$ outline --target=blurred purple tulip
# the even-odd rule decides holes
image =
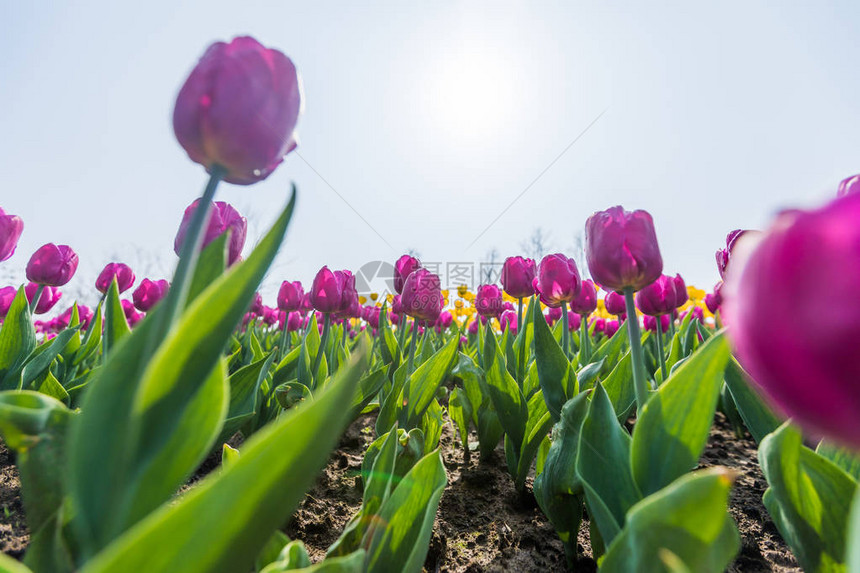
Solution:
[[[477,311],[481,316],[494,317],[499,317],[503,310],[502,290],[496,284],[487,284],[485,285],[480,285],[477,290],[474,304]]]
[[[644,210],[626,211],[619,205],[603,211],[599,211],[590,216],[586,223],[586,254],[588,267],[595,282],[608,290],[622,291],[628,287],[638,291],[656,280],[662,272],[663,264],[651,215]]]
[[[395,289],[398,294],[402,294],[405,282],[410,274],[421,267],[420,261],[416,258],[409,255],[402,255],[395,263],[394,286]]]
[[[604,334],[610,338],[619,330],[620,324],[618,320],[606,320],[604,328]]]
[[[169,288],[168,280],[162,279],[154,281],[145,277],[132,294],[132,299],[134,304],[137,309],[143,312],[148,312],[166,295]]]
[[[202,249],[229,229],[231,232],[228,248],[228,266],[238,261],[246,240],[247,228],[247,220],[239,214],[237,210],[227,203],[219,201],[214,203],[210,209],[210,216],[203,240]],[[200,201],[198,198],[185,209],[181,223],[174,241],[174,252],[179,255],[189,226]]]
[[[656,332],[657,328],[657,317],[649,315],[645,315],[643,318],[643,325],[645,329],[651,331]],[[661,327],[662,332],[667,332],[669,328],[670,324],[670,317],[667,313],[659,316]]]
[[[225,181],[242,185],[252,184],[268,177],[296,145],[295,129],[302,106],[300,78],[292,61],[278,50],[266,48],[251,37],[237,37],[229,43],[216,42],[207,49],[179,92],[173,113],[173,126],[176,137],[191,159],[210,170],[216,165],[226,170]]]
[[[572,331],[580,328],[582,320],[582,316],[580,314],[573,311],[568,311],[568,329]]]
[[[62,293],[56,288],[49,286],[45,286],[37,304],[35,309],[34,314],[44,314],[51,310],[62,297]],[[35,296],[38,289],[39,285],[33,282],[29,282],[25,287],[25,293],[30,304],[32,305]]]
[[[845,179],[840,182],[837,191],[837,197],[841,197],[851,193],[855,193],[860,192],[860,174]]]
[[[17,293],[17,289],[11,286],[0,288],[0,318],[5,318]]]
[[[712,314],[715,314],[722,304],[722,296],[721,291],[723,284],[722,280],[715,285],[712,293],[708,293],[705,298],[705,305]]]
[[[671,277],[667,275],[660,275],[654,282],[640,290],[636,295],[636,305],[642,313],[651,316],[670,314],[679,306],[685,303],[689,299],[683,279],[678,275]]]
[[[119,302],[121,302],[125,316],[129,326],[133,328],[144,318],[144,315],[137,311],[131,300],[123,299]]]
[[[583,279],[578,293],[570,303],[570,308],[575,314],[585,316],[589,315],[597,309],[597,293],[593,282],[589,279]]]
[[[535,292],[533,283],[536,276],[536,264],[533,259],[516,256],[506,258],[501,271],[500,281],[505,292],[509,295],[515,298],[524,298],[532,296]]]
[[[4,210],[0,207],[0,262],[7,260],[13,255],[24,227],[22,219],[14,215],[6,214]]]
[[[617,316],[626,315],[626,305],[624,295],[615,291],[609,291],[604,298],[605,307],[607,312]]]
[[[546,318],[550,327],[557,321],[561,319],[562,315],[562,311],[560,307],[550,307],[547,313]]]
[[[506,329],[510,330],[511,334],[516,335],[518,331],[518,324],[517,313],[511,310],[507,310],[501,314],[500,321],[501,329],[503,333]]]
[[[301,308],[304,295],[303,287],[300,281],[289,282],[284,280],[279,290],[277,297],[277,304],[279,309],[286,312],[298,311]]]
[[[122,293],[131,288],[135,281],[135,274],[129,266],[123,263],[119,263],[111,262],[106,265],[97,278],[95,285],[97,290],[103,294],[107,292],[114,277],[116,277],[118,286],[119,293]]]
[[[736,229],[727,234],[726,241],[726,248],[718,250],[715,255],[718,269],[721,279],[725,279],[726,272],[731,258],[731,254],[737,242],[742,236],[748,232],[747,230]]]
[[[48,243],[39,248],[31,257],[26,268],[26,275],[29,280],[40,285],[53,286],[62,286],[68,283],[75,274],[78,264],[78,255],[67,245],[56,245],[52,243]]]
[[[469,325],[468,329],[468,333],[471,335],[475,335],[478,333],[479,325],[480,324],[478,320],[473,320]]]

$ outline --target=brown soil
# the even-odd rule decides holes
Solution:
[[[480,463],[476,455],[465,465],[462,449],[450,426],[446,426],[440,441],[449,482],[441,499],[425,565],[427,572],[565,571],[564,547],[535,503],[529,478],[526,495],[518,496],[507,473],[501,446],[490,460]],[[718,465],[734,468],[739,474],[731,499],[730,512],[738,524],[742,539],[742,549],[728,572],[795,572],[801,570],[776,530],[761,501],[766,484],[757,463],[755,443],[748,436],[738,439],[723,416],[718,414],[699,467]],[[360,508],[362,493],[359,474],[364,452],[373,439],[374,416],[366,414],[348,428],[326,467],[284,530],[291,538],[303,540],[313,561],[321,560],[326,550],[339,536],[348,520]],[[20,558],[29,540],[19,493],[20,485],[11,455],[0,441],[0,533],[0,550]],[[596,571],[596,563],[592,560],[585,522],[580,530],[578,571]],[[212,456],[195,475],[192,482],[217,466],[218,456]]]

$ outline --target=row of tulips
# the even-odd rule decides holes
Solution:
[[[586,220],[586,261],[592,280],[582,279],[575,260],[556,253],[537,263],[516,256],[506,260],[499,285],[484,285],[451,304],[437,276],[406,255],[397,261],[392,303],[363,307],[350,271],[321,269],[307,292],[295,281],[282,284],[274,310],[255,295],[282,242],[294,208],[295,194],[267,234],[244,261],[245,221],[230,205],[213,201],[220,181],[247,186],[268,177],[294,147],[302,96],[296,70],[289,58],[247,37],[210,46],[178,94],[173,129],[191,159],[205,166],[211,177],[200,199],[187,208],[174,244],[180,259],[171,282],[150,282],[139,298],[146,315],[133,320],[119,293],[134,284],[133,272],[122,265],[109,265],[96,282],[104,297],[92,313],[74,304],[48,337],[37,338],[33,312],[75,273],[78,257],[66,245],[40,247],[27,266],[28,287],[6,290],[0,348],[0,434],[17,453],[31,542],[23,563],[0,556],[0,568],[16,572],[211,571],[419,571],[424,563],[436,509],[448,478],[438,448],[444,423],[454,421],[466,456],[476,449],[486,461],[500,445],[513,483],[526,496],[532,471],[534,495],[564,544],[571,564],[576,562],[577,534],[587,509],[591,547],[602,570],[724,571],[739,549],[738,529],[726,509],[734,473],[724,467],[695,471],[717,408],[760,443],[760,462],[770,485],[764,503],[804,569],[820,572],[860,567],[860,508],[850,509],[860,472],[855,361],[847,348],[860,323],[851,311],[826,305],[817,295],[822,279],[841,300],[851,301],[860,257],[858,178],[842,183],[839,199],[815,212],[785,212],[766,233],[732,232],[716,258],[723,281],[703,303],[723,318],[740,363],[732,357],[725,332],[706,326],[681,277],[666,276],[651,215],[614,206]],[[312,564],[303,545],[280,532],[347,424],[374,411],[376,436],[362,463],[363,504],[322,562]],[[9,259],[24,228],[20,218],[0,212],[0,260]],[[220,449],[224,466],[181,495],[176,493],[206,457]],[[237,452],[224,443],[238,431],[247,439]],[[810,434],[773,413],[773,403]],[[744,366],[770,401],[752,390]],[[598,310],[619,317],[612,328]],[[824,436],[814,451],[803,445]]]

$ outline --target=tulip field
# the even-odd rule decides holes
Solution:
[[[112,261],[91,283],[101,297],[93,309],[63,296],[62,289],[79,270],[74,246],[46,243],[29,256],[26,285],[0,285],[0,503],[4,503],[0,569],[9,573],[238,572],[603,571],[607,572],[860,571],[860,373],[855,348],[860,335],[860,176],[845,179],[826,206],[781,212],[768,230],[733,230],[715,250],[720,282],[706,291],[689,284],[661,258],[659,222],[647,212],[608,205],[585,220],[585,260],[557,253],[535,260],[509,253],[496,284],[442,286],[439,276],[410,254],[393,261],[393,293],[358,293],[354,272],[321,266],[311,284],[284,277],[276,299],[265,301],[257,292],[284,240],[301,190],[294,187],[274,224],[243,258],[248,222],[236,208],[216,198],[220,184],[251,185],[268,177],[297,146],[296,127],[304,98],[294,63],[280,51],[242,37],[210,45],[179,91],[172,118],[175,135],[189,157],[209,173],[203,194],[180,214],[174,245],[178,261],[172,277],[138,277],[128,264]],[[0,266],[14,254],[27,222],[0,208]]]

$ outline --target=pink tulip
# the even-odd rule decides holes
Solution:
[[[277,297],[277,304],[279,309],[283,311],[290,312],[299,310],[302,305],[302,301],[304,297],[304,291],[300,281],[289,282],[284,280],[279,290]]]
[[[608,337],[612,337],[619,330],[620,324],[618,320],[605,320],[604,334]]]
[[[684,304],[689,299],[683,279],[678,275],[671,277],[667,275],[660,275],[657,280],[639,291],[636,295],[636,305],[642,313],[651,316],[670,314],[678,307]]]
[[[440,280],[438,276],[425,269],[421,268],[409,274],[404,284],[401,300],[404,313],[417,320],[433,322],[437,319],[442,310],[444,302],[441,292]]]
[[[315,276],[310,293],[310,299],[315,309],[323,313],[338,313],[347,311],[352,303],[357,301],[357,294],[354,275],[347,270],[332,271],[325,265]]]
[[[23,231],[23,221],[18,216],[6,214],[4,210],[0,207],[0,262],[7,260],[14,254],[19,239]]]
[[[626,315],[626,305],[624,295],[615,291],[608,292],[604,299],[605,307],[607,312],[617,316]]]
[[[536,277],[533,282],[534,289],[540,296],[540,301],[551,308],[560,307],[563,302],[570,302],[578,294],[580,286],[580,276],[574,260],[561,254],[552,254],[546,256],[541,260]]]
[[[45,286],[34,311],[35,314],[44,314],[51,310],[62,297],[62,293],[56,288],[49,286]],[[31,305],[38,289],[39,285],[33,282],[29,282],[25,287],[25,293]]]
[[[365,307],[365,311],[363,317],[370,326],[374,329],[378,329],[379,327],[381,309],[378,307],[373,306],[369,307]]]
[[[640,290],[657,279],[662,272],[663,264],[651,215],[643,210],[627,212],[620,205],[604,211],[594,213],[586,222],[586,253],[588,266],[594,280],[608,290],[622,291],[627,288],[631,288],[635,291]]]
[[[421,267],[420,261],[416,258],[409,255],[402,255],[395,263],[394,286],[395,290],[398,294],[402,294],[403,289],[405,282],[410,274]]]
[[[486,285],[480,285],[477,290],[475,301],[475,307],[478,313],[482,316],[493,317],[497,317],[502,313],[503,307],[503,302],[501,289],[497,285],[491,284]]]
[[[589,315],[597,309],[597,293],[593,282],[589,279],[583,279],[578,293],[570,303],[570,308],[575,314],[585,316]]]
[[[536,276],[536,265],[534,260],[518,256],[506,258],[501,271],[500,281],[505,292],[509,295],[515,298],[524,298],[532,296],[535,292],[533,282]]]
[[[78,255],[67,245],[56,245],[52,243],[48,243],[39,248],[31,257],[26,268],[26,275],[29,280],[40,285],[55,286],[62,286],[68,283],[74,275],[78,265]]]
[[[211,170],[216,165],[225,170],[224,181],[242,185],[252,184],[268,177],[296,145],[295,129],[302,106],[302,97],[299,77],[293,62],[280,51],[266,48],[251,37],[237,37],[229,43],[217,42],[209,47],[189,76],[178,95],[173,116],[173,126],[177,138],[192,160]]]
[[[97,290],[102,293],[106,293],[109,288],[112,281],[115,277],[117,281],[119,293],[122,293],[131,288],[135,281],[135,274],[129,266],[123,263],[117,263],[113,262],[107,264],[101,272],[98,277],[95,284]]]
[[[166,294],[169,289],[169,285],[168,281],[164,279],[153,281],[145,277],[131,296],[134,304],[137,309],[143,312],[149,312]]]
[[[573,311],[568,311],[568,329],[573,331],[580,328],[582,320],[582,315]]]
[[[510,330],[511,334],[516,335],[518,331],[518,324],[517,313],[511,310],[507,310],[501,314],[500,321],[501,328],[502,332],[508,329]]]
[[[246,240],[247,228],[247,220],[239,214],[237,210],[227,203],[218,201],[210,207],[209,221],[204,235],[202,247],[206,246],[227,231],[231,231],[228,248],[228,265],[232,265],[238,261]],[[179,255],[189,226],[200,201],[198,198],[185,209],[181,223],[174,241],[174,252]]]

